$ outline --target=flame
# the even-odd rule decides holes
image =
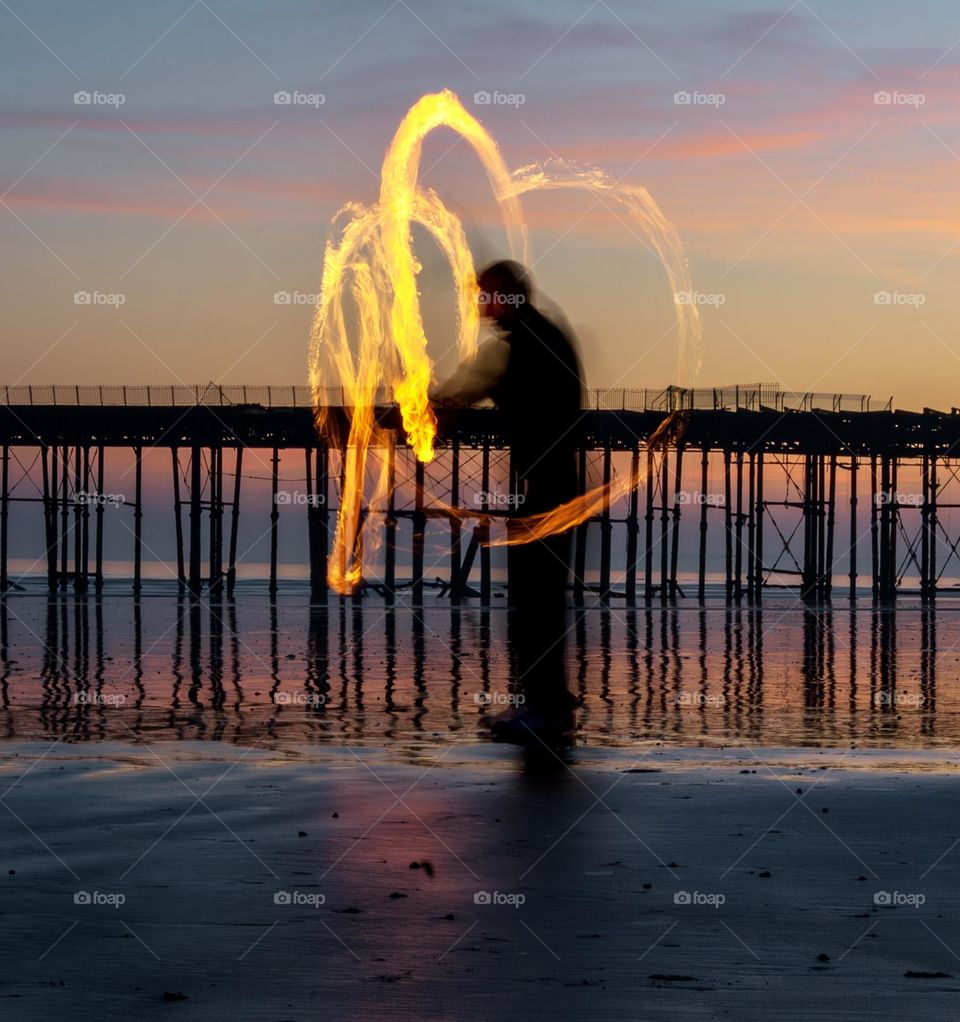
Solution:
[[[420,310],[417,277],[421,268],[413,248],[411,226],[416,222],[429,231],[450,264],[456,296],[457,343],[462,362],[471,359],[477,351],[479,327],[475,266],[461,223],[432,190],[418,182],[423,140],[435,128],[450,127],[470,144],[485,170],[500,209],[513,257],[527,261],[527,234],[518,197],[532,191],[565,188],[584,189],[631,221],[662,262],[674,295],[691,289],[679,237],[645,188],[622,185],[597,168],[579,168],[560,161],[508,170],[492,137],[449,90],[421,97],[403,117],[382,163],[380,197],[370,207],[350,202],[339,211],[334,222],[343,221],[338,240],[327,241],[320,292],[310,336],[309,375],[318,429],[343,452],[341,497],[327,582],[336,592],[351,593],[362,580],[364,558],[378,546],[380,531],[370,528],[370,520],[386,513],[389,479],[385,451],[389,438],[375,421],[379,388],[393,388],[407,442],[422,463],[434,459],[437,422],[427,396],[434,372]],[[611,497],[611,485],[594,490],[546,514],[513,520],[507,539],[493,544],[526,542],[567,529],[588,519]],[[699,315],[695,304],[677,302],[680,377],[696,377],[701,360]],[[333,379],[342,387],[350,426],[344,443],[338,422],[331,420],[323,389]],[[367,486],[368,461],[372,451],[380,451],[380,468]],[[348,295],[355,315],[347,315]]]

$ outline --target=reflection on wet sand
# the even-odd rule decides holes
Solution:
[[[51,600],[23,597],[0,601],[0,728],[6,737],[46,734],[73,740],[128,739],[141,732],[167,738],[239,742],[326,741],[361,743],[437,740],[483,733],[480,716],[519,697],[511,688],[503,611],[443,606],[414,609],[345,601],[311,608],[296,600],[191,601],[187,600],[65,597]],[[627,744],[654,739],[672,743],[947,745],[960,738],[956,613],[926,607],[813,609],[785,606],[582,610],[571,617],[569,681],[578,699],[579,741],[598,744]]]

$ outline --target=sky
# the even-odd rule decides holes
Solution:
[[[510,168],[554,157],[599,166],[622,182],[646,187],[681,237],[703,319],[702,386],[770,380],[791,390],[866,393],[904,408],[951,408],[960,364],[955,277],[960,261],[960,15],[952,2],[664,2],[357,0],[353,3],[232,0],[127,3],[0,0],[0,242],[4,255],[0,287],[4,334],[2,383],[305,383],[310,303],[276,304],[275,294],[315,295],[332,217],[344,203],[375,201],[383,152],[407,108],[424,93],[451,88],[494,135]],[[535,278],[578,331],[591,386],[659,387],[677,381],[673,297],[661,267],[622,218],[584,196],[550,193],[524,198]],[[425,144],[422,179],[463,219],[478,261],[509,254],[494,200],[470,148],[442,130]],[[453,324],[439,254],[417,236],[430,344],[440,351]],[[308,97],[300,103],[275,103],[277,92]],[[512,98],[498,103],[474,102],[478,92]]]

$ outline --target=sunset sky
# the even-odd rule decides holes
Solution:
[[[796,390],[866,392],[904,407],[960,405],[957,270],[960,265],[960,49],[954,3],[638,3],[573,0],[473,4],[432,0],[338,3],[160,0],[152,4],[0,2],[0,243],[3,247],[4,383],[305,383],[310,305],[275,305],[274,292],[316,292],[330,219],[346,201],[375,201],[382,155],[403,112],[423,93],[450,87],[491,130],[511,168],[557,156],[600,166],[625,182],[646,186],[683,238],[696,290],[717,300],[704,308],[703,385],[765,380]],[[525,199],[537,281],[579,331],[591,385],[657,387],[676,380],[672,298],[661,270],[628,227],[601,203],[555,193]],[[464,219],[478,261],[507,254],[495,204],[470,148],[441,130],[425,146],[423,179]],[[442,348],[448,319],[440,256],[418,237],[431,342]],[[77,291],[122,296],[123,305],[75,305]],[[522,104],[474,104],[477,91],[521,96]],[[323,95],[311,105],[275,104],[275,92]],[[99,93],[101,102],[75,103],[75,93]],[[678,91],[702,101],[677,104]]]

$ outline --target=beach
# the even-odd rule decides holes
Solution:
[[[3,834],[0,996],[10,1017],[309,1019],[316,1015],[456,1019],[584,1017],[666,1019],[955,1018],[958,968],[956,791],[958,759],[950,753],[723,746],[692,748],[651,740],[627,749],[580,745],[561,761],[476,739],[439,737],[381,747],[285,743],[268,736],[246,746],[133,737],[128,741],[10,740],[0,750]]]

